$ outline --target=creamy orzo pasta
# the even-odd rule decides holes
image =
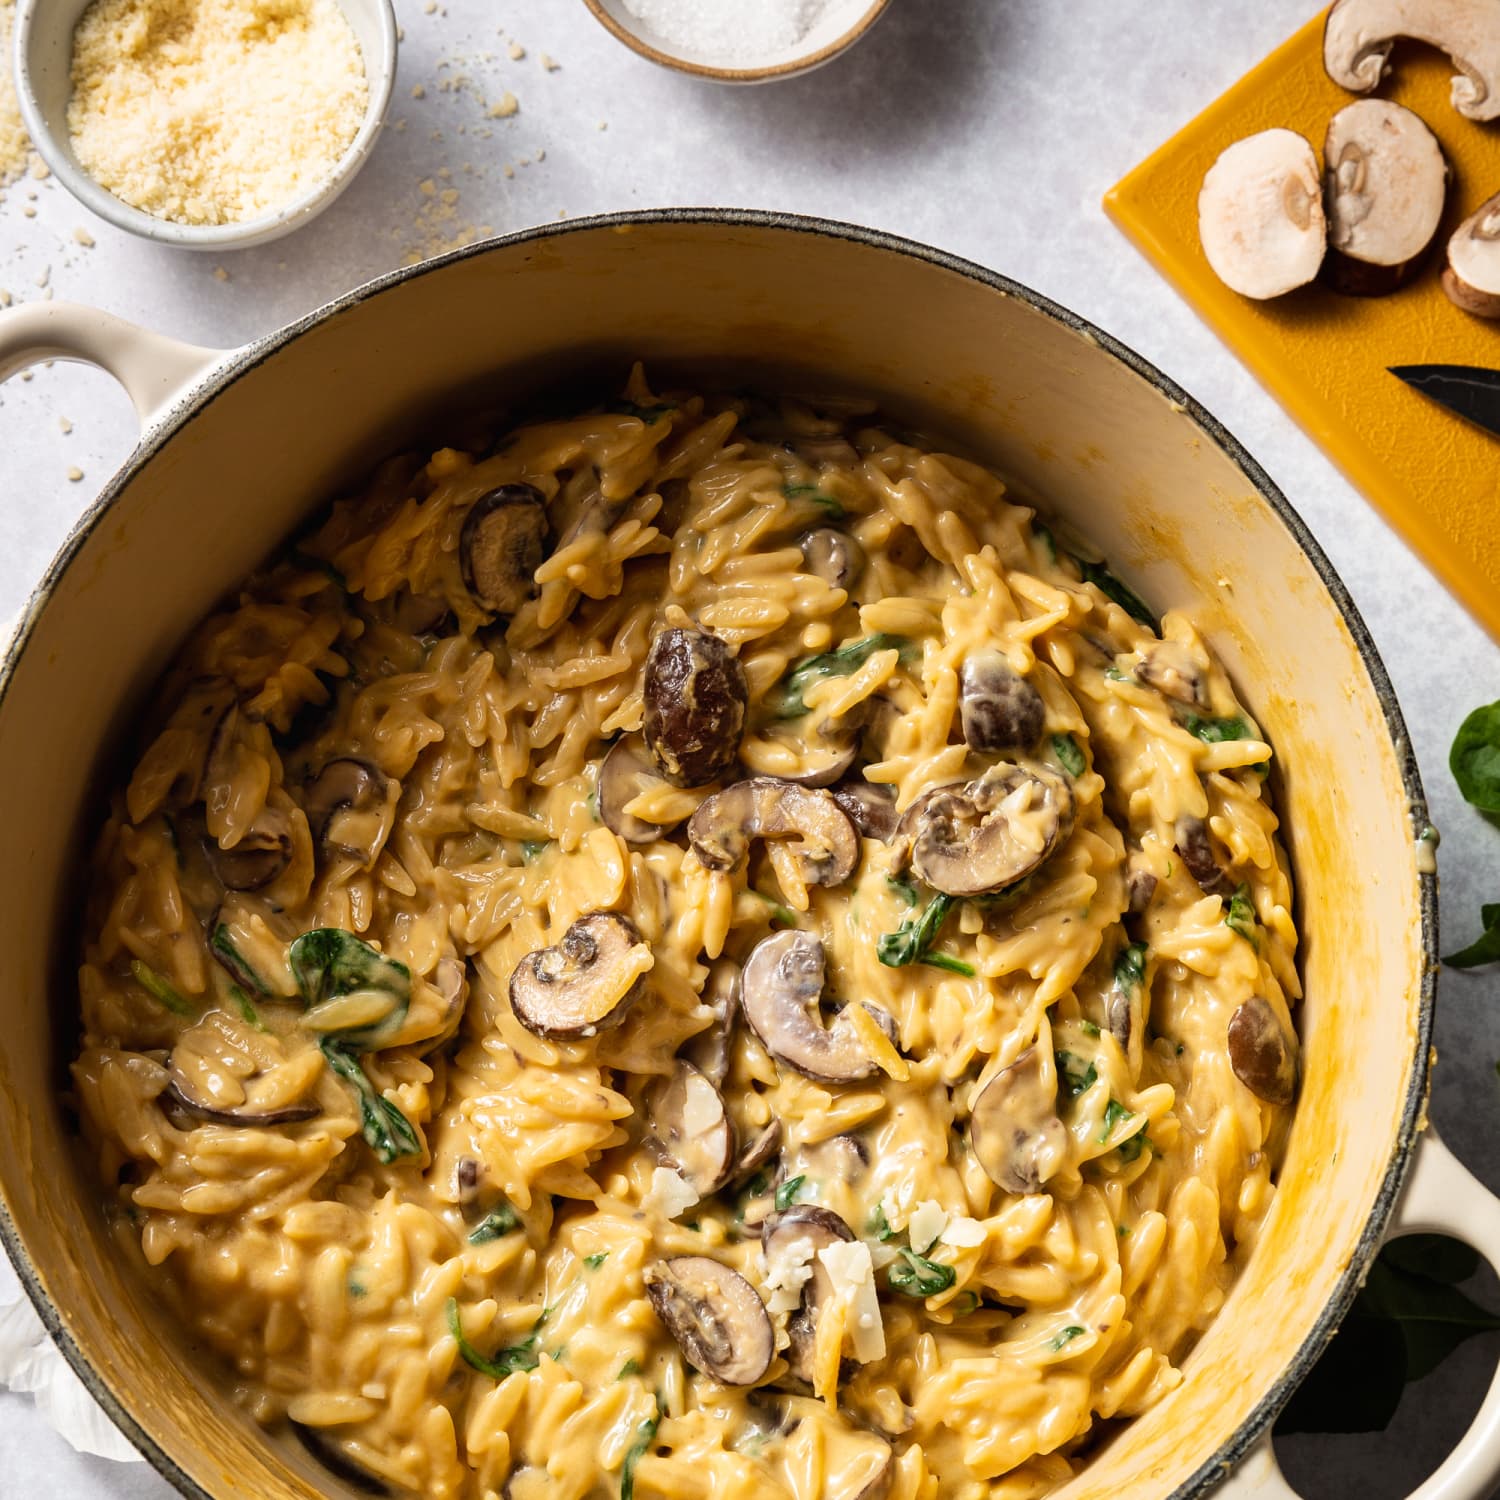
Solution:
[[[433,1497],[914,1500],[1036,1497],[1074,1473],[1110,1425],[1160,1401],[1226,1294],[1268,1210],[1297,1078],[1293,897],[1266,781],[1271,749],[1185,615],[1159,623],[1082,541],[1045,526],[987,470],[901,432],[859,405],[652,393],[637,370],[621,402],[512,430],[493,448],[392,459],[198,627],[168,674],[98,840],[80,980],[84,1035],[73,1070],[79,1109],[120,1244],[223,1366],[246,1409],[361,1486]]]

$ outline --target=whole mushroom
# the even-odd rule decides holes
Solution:
[[[820,1012],[825,976],[825,955],[822,941],[805,931],[784,931],[765,938],[751,952],[742,976],[739,998],[747,1021],[773,1057],[815,1080],[847,1084],[871,1076],[877,1067],[849,1019],[841,1012],[825,1027]],[[893,1041],[897,1040],[895,1022],[887,1012],[865,1002],[859,1002]]]
[[[703,1199],[719,1189],[727,1180],[736,1161],[736,1133],[718,1088],[700,1071],[690,1063],[678,1059],[671,1074],[654,1082],[643,1095],[642,1108],[646,1125],[659,1153]]]
[[[723,640],[699,630],[673,627],[660,631],[651,644],[644,671],[644,739],[662,777],[677,787],[699,787],[721,778],[734,764],[743,734],[748,700],[748,686],[743,667]]]
[[[401,787],[370,763],[355,757],[341,757],[328,761],[303,791],[302,803],[314,840],[325,857],[355,860],[365,869],[372,867],[392,828]]]
[[[1270,1003],[1261,996],[1253,996],[1236,1009],[1228,1024],[1227,1039],[1231,1067],[1238,1078],[1256,1096],[1271,1104],[1282,1105],[1290,1102],[1296,1090],[1298,1068],[1293,1048]]]
[[[645,1272],[645,1291],[660,1320],[679,1345],[689,1363],[710,1378],[729,1386],[751,1386],[765,1376],[774,1354],[774,1334],[769,1315],[755,1288],[735,1270],[706,1256],[678,1256],[655,1265]]]
[[[1045,721],[1045,706],[1036,688],[1012,668],[1003,653],[988,650],[966,658],[960,672],[960,715],[964,739],[970,749],[982,754],[1031,749],[1042,734]]]
[[[558,1039],[578,1039],[619,1025],[644,988],[644,970],[640,961],[643,939],[630,919],[616,912],[598,911],[581,916],[569,926],[558,944],[529,953],[514,969],[509,986],[510,1005],[520,1023],[540,1036]]]

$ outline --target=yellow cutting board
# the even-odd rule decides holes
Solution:
[[[1500,323],[1471,318],[1449,302],[1440,285],[1444,245],[1455,227],[1500,187],[1500,124],[1481,126],[1458,115],[1449,101],[1450,63],[1435,50],[1401,42],[1380,93],[1414,110],[1436,132],[1453,170],[1447,217],[1431,260],[1414,281],[1386,298],[1348,298],[1316,285],[1262,304],[1233,293],[1214,276],[1198,243],[1196,204],[1202,177],[1222,150],[1247,134],[1277,125],[1307,136],[1320,157],[1329,116],[1353,98],[1327,77],[1322,61],[1323,16],[1319,15],[1107,193],[1105,210],[1490,632],[1500,640],[1500,441],[1433,405],[1386,372],[1388,366],[1438,362],[1500,367]]]

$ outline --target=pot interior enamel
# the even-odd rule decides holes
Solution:
[[[36,605],[0,708],[0,819],[11,851],[0,932],[11,975],[7,1023],[0,1031],[0,1177],[15,1257],[104,1401],[185,1492],[229,1500],[319,1496],[339,1487],[303,1455],[267,1441],[172,1331],[106,1238],[60,1096],[74,1001],[71,979],[81,831],[109,756],[145,691],[191,624],[314,506],[409,436],[459,431],[452,393],[482,391],[503,404],[582,371],[617,382],[637,356],[654,372],[696,366],[878,396],[982,456],[1071,521],[1156,608],[1189,607],[1277,747],[1284,830],[1298,874],[1305,983],[1305,1083],[1276,1203],[1244,1276],[1189,1360],[1184,1385],[1120,1434],[1062,1493],[1070,1497],[1188,1493],[1213,1483],[1321,1343],[1388,1211],[1420,1107],[1430,1009],[1423,937],[1430,934],[1431,881],[1416,875],[1412,827],[1425,816],[1388,687],[1354,617],[1344,615],[1299,529],[1189,406],[1069,319],[971,268],[830,226],[690,214],[586,224],[503,242],[392,281],[248,355],[176,422],[151,438],[108,502],[85,523]]]

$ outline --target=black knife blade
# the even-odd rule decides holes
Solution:
[[[1432,401],[1492,434],[1500,437],[1500,370],[1458,365],[1424,364],[1389,368],[1389,372]]]

